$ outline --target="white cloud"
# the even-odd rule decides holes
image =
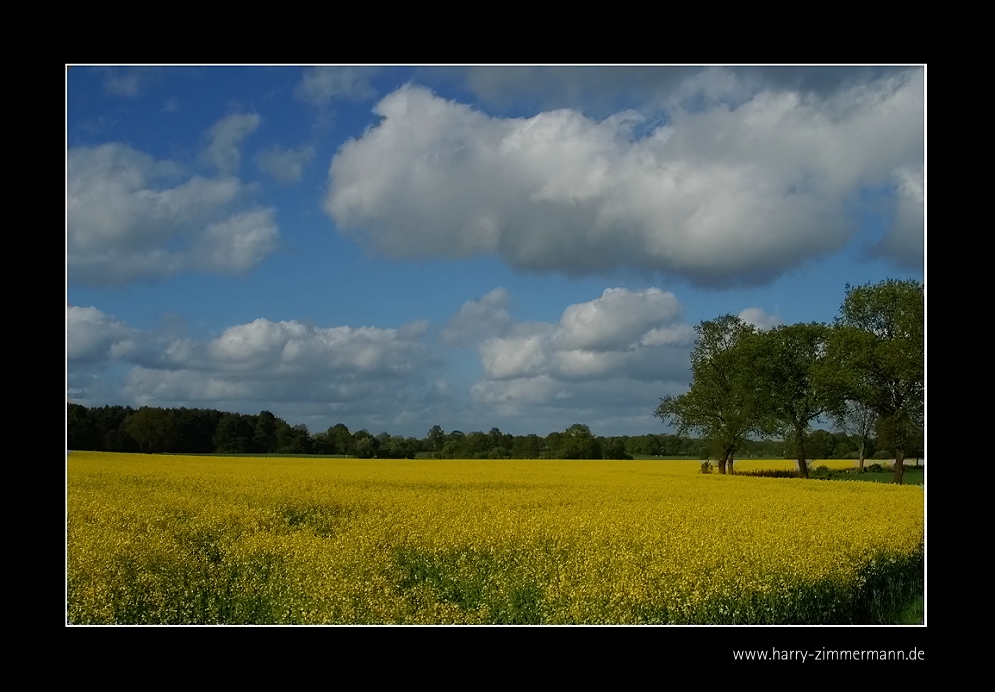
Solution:
[[[295,96],[302,100],[317,104],[323,104],[335,99],[358,101],[375,98],[377,93],[370,80],[376,70],[375,68],[346,66],[340,67],[325,66],[306,69],[302,80],[295,89]]]
[[[66,320],[67,336],[67,354],[69,362],[96,363],[121,359],[137,350],[139,342],[144,340],[143,334],[138,330],[94,307],[67,306]]]
[[[912,168],[899,169],[895,174],[896,184],[896,208],[894,221],[875,249],[877,253],[904,266],[921,268],[924,260],[925,240],[925,190],[924,167]]]
[[[694,333],[690,325],[678,323],[683,309],[674,295],[655,288],[638,291],[610,287],[596,300],[568,306],[557,323],[534,322],[514,324],[504,307],[510,298],[503,289],[492,292],[480,300],[467,302],[449,324],[455,334],[479,336],[487,332],[478,325],[486,324],[494,311],[498,311],[499,336],[475,340],[465,335],[459,343],[466,345],[476,343],[485,377],[490,380],[508,380],[550,376],[557,380],[597,379],[621,376],[636,379],[656,379],[673,375],[675,362],[684,367]]]
[[[687,346],[692,346],[696,336],[693,327],[687,324],[682,324],[650,330],[645,333],[639,343],[644,346],[660,346],[664,345]]]
[[[556,345],[561,349],[582,349],[600,351],[626,349],[647,331],[647,326],[668,322],[678,317],[682,313],[680,304],[675,295],[653,288],[638,292],[632,292],[623,288],[611,288],[605,290],[601,297],[593,301],[569,306],[560,319]]]
[[[397,329],[382,329],[370,327],[353,328],[345,326],[329,328],[310,327],[295,321],[272,322],[264,319],[258,319],[251,323],[231,327],[206,345],[211,366],[223,371],[270,371],[283,374],[298,373],[311,377],[319,373],[346,372],[362,372],[386,375],[410,374],[425,357],[424,349],[417,340],[424,331],[423,323]]]
[[[259,170],[268,174],[282,184],[289,184],[299,182],[302,178],[304,169],[314,157],[316,152],[313,146],[308,145],[297,149],[285,149],[273,146],[259,153],[256,158],[256,163]]]
[[[204,153],[205,158],[223,174],[233,174],[237,173],[241,157],[240,145],[243,139],[252,133],[259,127],[261,120],[259,115],[251,113],[236,113],[228,116],[215,123],[208,132],[209,143]]]
[[[231,214],[231,207],[250,192],[236,177],[210,178],[195,176],[183,181],[180,167],[169,161],[158,161],[123,144],[111,143],[95,147],[70,148],[67,158],[67,259],[70,281],[93,285],[116,285],[139,279],[160,279],[188,270],[234,272],[249,269],[275,248],[279,233],[271,210],[250,210]]]
[[[491,379],[505,379],[540,374],[546,362],[545,346],[543,338],[538,335],[527,337],[495,338],[485,341],[480,347],[481,360],[486,376]]]
[[[506,413],[514,413],[524,406],[548,403],[555,398],[558,393],[563,393],[558,384],[550,376],[543,375],[533,378],[527,378],[502,381],[482,381],[475,384],[471,390],[471,398],[475,403],[498,407]]]
[[[275,209],[260,209],[236,215],[207,227],[203,235],[196,254],[203,267],[221,273],[238,273],[249,269],[257,264],[276,249],[279,236],[279,229],[274,219]]]
[[[765,89],[798,91],[806,96],[825,97],[857,84],[909,72],[909,67],[830,67],[792,66],[716,68],[661,66],[613,66],[481,66],[441,69],[436,67],[420,69],[416,74],[419,82],[445,83],[455,80],[482,102],[499,109],[521,107],[523,101],[548,110],[583,105],[584,113],[608,115],[617,102],[626,102],[645,110],[657,104],[686,100],[737,102],[735,94],[741,93],[740,100],[753,92]],[[700,90],[694,93],[688,87],[689,82]]]
[[[477,300],[467,301],[449,322],[440,334],[440,340],[444,343],[456,345],[469,345],[479,343],[491,337],[504,335],[513,322],[507,308],[510,298],[506,290],[499,287]]]
[[[819,96],[791,90],[749,90],[727,73],[712,71],[692,78],[681,103],[701,94],[695,106],[670,104],[670,122],[637,137],[642,115],[627,110],[598,122],[568,109],[545,112],[529,119],[496,118],[409,85],[386,96],[374,109],[383,122],[343,146],[332,161],[325,209],[340,228],[394,257],[498,255],[517,269],[584,274],[623,266],[682,274],[700,285],[764,281],[809,258],[842,248],[856,229],[844,209],[863,184],[886,184],[899,171],[922,162],[924,96],[921,72],[904,73]]]
[[[538,415],[541,408],[551,406],[581,418],[604,407],[621,410],[638,404],[615,396],[626,390],[641,391],[650,384],[660,392],[649,404],[686,381],[694,335],[693,327],[680,321],[683,310],[675,295],[653,288],[634,292],[623,288],[609,288],[596,300],[565,307],[559,321],[515,323],[505,308],[511,298],[505,290],[497,290],[480,299],[467,302],[449,323],[449,343],[477,346],[484,377],[469,390],[473,404],[503,416]],[[602,392],[614,392],[608,402]]]
[[[779,315],[767,313],[760,308],[754,307],[750,307],[741,311],[738,316],[745,322],[761,330],[768,330],[780,325],[783,323]]]
[[[275,322],[264,319],[232,326],[213,339],[197,341],[136,329],[96,308],[67,307],[67,337],[71,386],[86,392],[89,372],[113,363],[132,365],[119,390],[132,404],[161,406],[190,405],[199,402],[222,402],[230,408],[240,408],[252,402],[331,403],[357,400],[370,412],[382,411],[406,398],[414,398],[413,389],[433,392],[436,398],[447,398],[450,392],[445,380],[437,380],[434,387],[423,381],[435,360],[421,342],[428,324],[419,320],[394,329],[343,326],[327,328],[317,327],[292,320]]]
[[[174,371],[136,367],[128,373],[123,391],[137,405],[161,406],[174,402],[225,401],[235,401],[255,398],[259,392],[254,390],[251,382],[237,381],[185,370]]]

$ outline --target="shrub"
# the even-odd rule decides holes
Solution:
[[[736,473],[737,476],[763,477],[772,478],[797,478],[799,473],[795,470],[781,469],[777,470],[769,469],[758,469],[760,470],[742,471]]]
[[[820,479],[827,480],[834,477],[834,472],[825,465],[821,465],[809,471],[809,479]]]

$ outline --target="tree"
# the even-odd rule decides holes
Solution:
[[[663,420],[673,422],[679,435],[695,431],[716,447],[719,471],[725,473],[728,464],[732,464],[736,449],[749,434],[762,432],[764,424],[758,402],[750,357],[744,346],[745,340],[757,332],[739,318],[731,314],[709,321],[704,321],[695,327],[697,338],[691,356],[692,382],[688,391],[678,397],[666,396],[654,413]]]
[[[552,435],[547,438],[549,445],[549,454],[551,458],[568,459],[602,459],[602,451],[597,439],[586,425],[580,424],[574,424],[551,440]]]
[[[461,430],[452,430],[446,437],[446,441],[443,447],[442,456],[445,458],[462,458],[464,455],[464,444],[466,436]]]
[[[149,454],[155,451],[168,451],[177,433],[177,428],[170,412],[159,408],[143,407],[123,421],[122,427],[132,438],[138,442],[142,450]]]
[[[790,438],[801,476],[808,478],[806,439],[811,423],[821,415],[836,409],[836,399],[831,395],[832,387],[824,384],[825,357],[830,329],[821,323],[783,325],[769,331],[751,336],[745,343],[751,361],[760,399],[758,404],[762,411],[760,426],[766,434],[782,434]]]
[[[246,453],[251,451],[252,442],[255,432],[255,426],[250,417],[236,413],[224,413],[219,420],[213,439],[216,451],[220,453]]]
[[[256,452],[263,453],[269,453],[275,451],[277,443],[276,436],[278,425],[278,420],[275,415],[268,411],[263,410],[257,417],[254,428],[253,441],[253,446]]]
[[[431,451],[435,453],[441,452],[446,440],[446,436],[441,426],[435,425],[427,433],[426,438],[431,446]]]
[[[99,427],[91,417],[87,408],[79,404],[67,403],[67,450],[99,450],[101,443]]]
[[[353,434],[353,448],[355,456],[362,458],[372,458],[377,455],[379,448],[379,441],[374,437],[365,429],[362,429]]]
[[[877,414],[868,406],[858,401],[846,400],[842,410],[833,417],[836,427],[842,432],[849,436],[857,438],[858,448],[859,468],[863,471],[866,455],[867,443],[876,426]]]
[[[906,450],[924,420],[924,285],[917,281],[888,279],[883,282],[856,287],[846,286],[846,295],[834,328],[830,346],[830,356],[840,392],[845,398],[862,403],[876,413],[881,420],[879,424],[889,431],[890,442],[895,455],[894,482],[901,484]]]
[[[347,426],[341,423],[339,423],[327,429],[326,434],[331,442],[334,450],[332,454],[349,455],[353,454],[353,449],[354,439]]]
[[[515,458],[522,459],[538,459],[542,456],[543,440],[535,433],[522,436],[513,437],[512,454]]]

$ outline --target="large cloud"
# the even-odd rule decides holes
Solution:
[[[802,261],[840,249],[856,231],[849,205],[863,185],[894,184],[902,171],[922,165],[924,100],[922,72],[914,70],[822,94],[782,89],[749,90],[739,78],[718,71],[691,76],[668,107],[669,121],[642,133],[643,116],[626,110],[598,122],[568,109],[544,112],[529,119],[496,118],[409,84],[386,97],[374,109],[383,122],[342,147],[332,162],[325,208],[340,229],[365,240],[392,257],[498,255],[518,269],[578,274],[629,267],[683,274],[695,283],[715,285],[766,281]],[[880,248],[895,258],[914,253],[923,243],[910,234],[897,234],[893,243]]]
[[[420,320],[395,329],[344,326],[321,328],[291,320],[275,322],[264,319],[232,326],[213,339],[199,341],[135,328],[93,307],[67,307],[67,344],[71,384],[85,383],[87,375],[116,364],[130,366],[121,391],[132,403],[168,406],[204,402],[226,402],[238,406],[275,401],[331,403],[356,400],[378,392],[380,407],[387,402],[397,405],[399,392],[421,382],[434,360],[421,341],[428,324]]]
[[[115,359],[126,357],[141,349],[147,339],[141,331],[93,307],[67,306],[66,320],[67,336],[67,358],[70,363],[100,363]]]
[[[467,302],[447,328],[451,334],[459,334],[459,344],[469,345],[475,335],[484,377],[470,388],[470,401],[485,411],[515,417],[546,416],[549,421],[568,416],[574,417],[635,415],[662,395],[679,389],[685,384],[694,332],[691,326],[681,322],[682,308],[675,295],[654,288],[638,291],[611,287],[595,300],[566,307],[557,322],[513,322],[504,307],[511,297],[501,288],[480,299]]]
[[[924,166],[918,166],[896,171],[896,200],[894,220],[885,235],[874,249],[877,254],[893,260],[900,265],[912,268],[919,268],[923,266],[925,246],[924,242],[925,226],[925,185]]]
[[[251,208],[233,212],[232,208],[251,191],[235,177],[206,178],[194,175],[183,182],[178,165],[156,160],[123,144],[111,143],[98,146],[70,148],[67,158],[67,256],[70,281],[93,285],[116,285],[139,279],[160,279],[188,270],[235,273],[247,270],[276,249],[279,233],[273,208]]]
[[[682,307],[674,295],[655,288],[638,291],[610,287],[598,299],[568,306],[557,323],[524,323],[507,325],[501,335],[483,339],[478,346],[485,377],[492,380],[550,376],[558,380],[603,379],[613,377],[652,380],[673,376],[686,367],[689,346],[693,340],[693,328],[680,322]],[[461,315],[477,303],[469,303],[460,311]],[[492,291],[481,303],[494,296]]]

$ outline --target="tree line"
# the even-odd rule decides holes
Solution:
[[[68,407],[68,448],[78,450],[162,453],[297,454],[346,455],[367,458],[412,458],[419,456],[460,459],[515,458],[525,459],[568,458],[624,459],[640,456],[711,458],[714,448],[709,440],[677,434],[651,434],[610,437],[594,435],[586,425],[577,424],[544,437],[534,434],[515,436],[491,427],[489,432],[446,431],[434,425],[423,438],[396,436],[384,432],[374,436],[365,429],[353,432],[340,423],[314,435],[303,425],[292,426],[266,410],[251,416],[206,409],[105,406],[90,408],[69,402]],[[861,443],[857,435],[815,429],[806,435],[805,450],[813,458],[855,458]],[[739,457],[776,458],[794,455],[790,441],[745,439],[736,450]],[[868,458],[877,452],[877,438],[873,436],[864,443]]]
[[[894,482],[902,483],[905,456],[921,454],[924,438],[924,286],[918,281],[892,279],[853,288],[848,283],[839,315],[831,325],[816,323],[786,325],[768,330],[757,329],[732,314],[701,322],[695,329],[697,336],[691,359],[692,382],[686,394],[663,397],[655,415],[674,424],[679,434],[696,433],[710,444],[722,474],[752,437],[782,436],[797,461],[800,474],[808,478],[808,459],[817,458],[809,447],[813,423],[827,419],[858,442],[861,466],[873,432],[877,434],[876,445],[894,453]]]

